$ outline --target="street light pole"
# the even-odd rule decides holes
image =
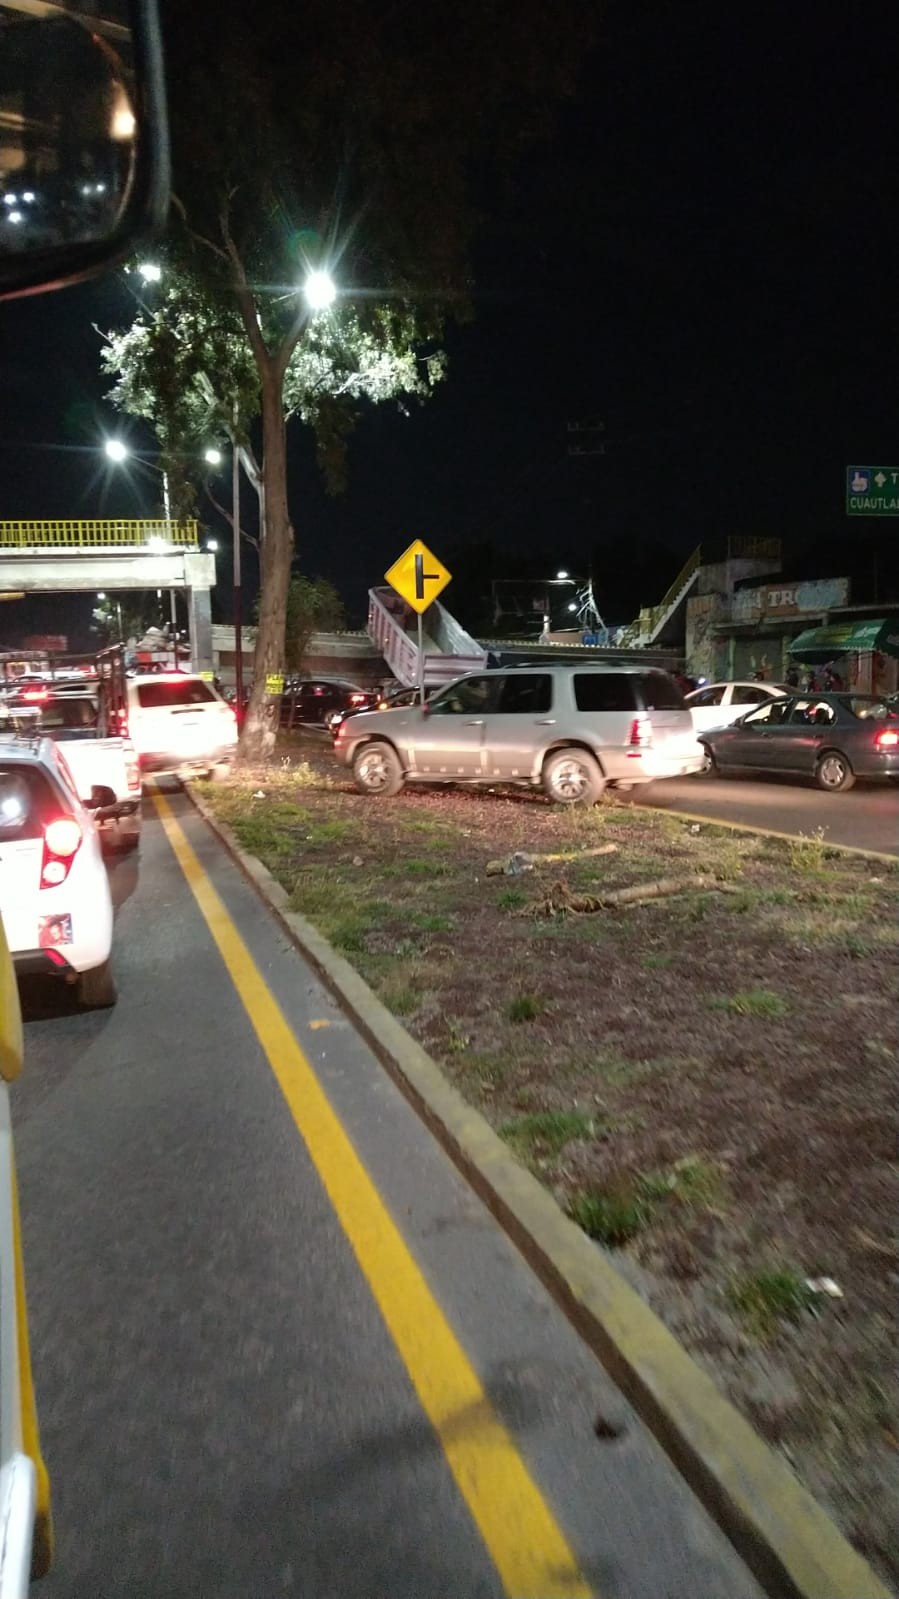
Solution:
[[[242,633],[242,581],[241,558],[240,503],[240,465],[236,434],[238,419],[237,407],[235,405],[235,435],[232,447],[232,482],[233,546],[233,615],[234,619],[236,712],[239,727],[243,724],[243,656]]]
[[[170,615],[173,645],[173,664],[176,672],[179,668],[177,624],[176,592],[173,586],[170,590]],[[171,505],[169,480],[167,471],[161,470],[164,514],[167,525],[166,531],[168,543],[171,543]]]

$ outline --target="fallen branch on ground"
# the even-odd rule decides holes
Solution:
[[[488,862],[486,868],[486,876],[507,875],[514,875],[542,864],[572,861],[584,858],[608,855],[617,851],[618,845],[612,842],[595,847],[562,852],[536,853],[515,852],[510,856]]]
[[[587,914],[686,892],[705,892],[740,893],[741,889],[736,885],[701,875],[695,875],[687,878],[658,880],[611,891],[603,895],[572,894],[565,884],[560,882],[554,884],[547,898],[528,908],[526,914],[537,916],[551,916],[561,913]]]

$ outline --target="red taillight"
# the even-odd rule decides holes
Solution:
[[[628,740],[629,746],[644,748],[651,746],[652,742],[652,732],[649,719],[644,712],[632,719]]]
[[[899,747],[899,731],[892,729],[883,729],[878,732],[875,739],[876,748],[882,749],[895,748]]]
[[[61,817],[49,823],[44,832],[44,844],[40,884],[41,888],[57,887],[65,881],[82,839],[82,831],[78,822],[72,817]]]
[[[126,782],[129,790],[139,790],[141,786],[140,766],[136,758],[130,759],[126,762]]]
[[[367,696],[362,693],[357,693],[350,695],[350,704],[363,704],[365,701]]]
[[[45,689],[27,689],[22,692],[22,698],[24,702],[34,703],[46,701],[49,696],[49,691]]]
[[[116,713],[115,712],[118,726],[118,736],[124,737],[128,737],[128,716],[125,708],[121,706]]]

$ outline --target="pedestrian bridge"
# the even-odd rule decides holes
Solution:
[[[200,550],[196,520],[143,519],[61,519],[0,521],[0,593],[107,592],[182,590],[187,598],[192,660],[197,669],[212,669],[210,592],[216,581],[214,554]]]

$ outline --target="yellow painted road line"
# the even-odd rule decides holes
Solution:
[[[583,1577],[574,1554],[475,1373],[326,1096],[306,1056],[164,796],[157,790],[152,799],[172,848],[260,1042],[331,1203],[411,1379],[419,1399],[440,1440],[452,1474],[511,1599],[589,1599],[592,1590]]]

